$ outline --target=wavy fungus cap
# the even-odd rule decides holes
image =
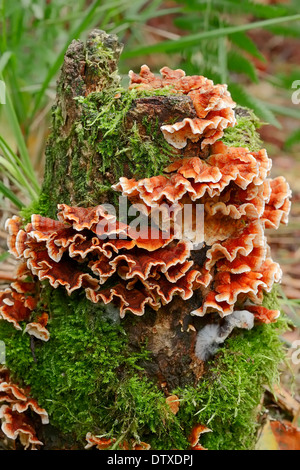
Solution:
[[[192,428],[190,436],[189,435],[189,440],[191,447],[192,450],[207,450],[202,447],[201,449],[195,449],[199,444],[199,440],[201,436],[204,433],[211,432],[213,431],[206,426],[201,424],[197,424]]]
[[[89,432],[86,435],[86,439],[87,443],[85,447],[85,449],[89,449],[95,446],[99,450],[103,450],[108,449],[113,445],[116,440],[116,439],[107,438],[103,437],[98,437]]]
[[[254,315],[255,320],[259,322],[260,323],[274,323],[280,315],[280,310],[269,309],[261,305],[251,305],[246,303],[245,308]]]
[[[0,419],[2,423],[1,430],[10,439],[14,440],[19,439],[25,450],[31,447],[31,449],[35,449],[37,445],[44,445],[37,437],[33,423],[32,416],[34,413],[40,417],[42,424],[49,424],[49,419],[47,411],[39,406],[36,400],[35,400],[29,396],[30,391],[29,388],[22,388],[11,382],[9,370],[4,367],[0,368],[0,401],[1,405],[0,410]]]
[[[50,338],[50,334],[46,326],[48,322],[48,313],[44,313],[40,316],[33,322],[28,323],[25,328],[24,332],[27,332],[28,334],[33,336],[43,341],[48,341]]]
[[[8,402],[12,408],[13,411],[17,411],[19,413],[23,413],[30,408],[34,412],[40,416],[43,424],[48,424],[49,421],[48,414],[45,409],[41,408],[36,401],[28,396],[30,391],[29,389],[22,388],[15,384],[11,382],[9,370],[3,367],[0,371],[0,403]]]
[[[172,163],[164,170],[167,174],[139,180],[122,177],[112,188],[116,191],[122,192],[122,195],[128,197],[133,203],[141,202],[150,207],[157,206],[163,202],[172,203],[181,201],[187,195],[192,201],[196,201],[205,196],[212,198],[219,195],[232,183],[236,189],[246,190],[252,182],[256,186],[263,183],[266,175],[268,175],[271,167],[271,161],[268,157],[265,150],[258,152],[251,152],[245,148],[228,147],[221,142],[212,147],[214,152],[207,160],[203,160],[198,157],[186,158]],[[264,198],[266,189],[263,185],[263,196]],[[252,185],[250,194],[254,197]],[[259,153],[260,158],[256,159]]]
[[[24,447],[26,451],[31,445],[31,449],[35,449],[36,445],[44,445],[37,437],[34,429],[27,417],[17,412],[12,410],[8,405],[2,405],[0,409],[0,418],[2,422],[1,428],[4,434],[10,439],[15,440],[19,437],[21,443]]]
[[[214,85],[213,81],[201,76],[186,76],[183,70],[173,70],[167,67],[161,68],[161,77],[157,77],[152,73],[147,65],[143,65],[139,75],[129,71],[130,83],[129,89],[135,88],[149,91],[167,87],[172,93],[183,94],[189,96],[193,103],[196,113],[198,117],[193,119],[187,118],[173,124],[162,125],[161,129],[166,140],[178,150],[186,146],[188,139],[195,143],[201,139],[201,147],[204,148],[208,145],[212,144],[222,137],[224,129],[234,126],[236,122],[233,109],[235,105],[227,89],[227,85]]]
[[[14,238],[10,240],[10,249],[17,252],[19,258],[26,262],[30,273],[41,281],[47,280],[54,289],[62,285],[70,295],[73,291],[83,288],[86,292],[87,298],[93,302],[118,303],[121,317],[128,311],[136,315],[143,315],[147,304],[155,310],[162,304],[170,302],[175,294],[187,299],[192,295],[195,283],[204,284],[209,282],[208,274],[196,270],[192,271],[193,262],[190,258],[191,244],[184,240],[174,241],[172,234],[165,238],[160,230],[146,227],[136,236],[130,226],[116,222],[115,226],[109,224],[109,234],[112,238],[103,237],[102,226],[99,234],[97,229],[99,222],[113,219],[101,206],[86,209],[60,205],[60,222],[33,214],[30,222],[23,230],[19,224],[19,231]],[[26,325],[25,331],[46,342],[50,338],[44,322],[36,319]],[[107,280],[117,276],[117,280],[110,287],[102,286]],[[117,238],[121,232],[126,238]],[[29,314],[26,310],[26,319],[29,320]]]
[[[13,324],[16,329],[21,330],[20,322],[27,320],[30,318],[31,313],[35,308],[37,304],[37,300],[34,296],[30,295],[26,295],[22,293],[17,292],[12,285],[11,287],[6,289],[0,293],[0,318],[9,322]],[[30,283],[32,287],[36,287],[34,284]]]

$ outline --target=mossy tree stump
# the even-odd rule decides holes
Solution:
[[[228,348],[219,354],[209,366],[197,358],[194,352],[197,331],[218,316],[210,315],[201,319],[189,314],[202,303],[201,295],[197,290],[191,299],[184,301],[178,296],[156,312],[147,307],[144,316],[138,317],[128,313],[120,322],[117,308],[88,302],[82,293],[74,293],[69,297],[62,288],[55,289],[43,284],[41,290],[42,298],[40,308],[46,308],[50,315],[50,343],[31,342],[27,336],[11,330],[11,325],[0,325],[0,331],[7,344],[7,363],[16,379],[30,385],[32,394],[49,412],[51,427],[40,427],[39,434],[46,448],[82,448],[86,432],[114,437],[116,449],[124,442],[150,441],[152,449],[189,449],[188,435],[194,423],[212,421],[213,433],[204,437],[210,449],[250,448],[255,441],[257,408],[264,383],[277,377],[277,365],[283,355],[275,325],[263,325],[252,331],[240,334],[228,340]],[[23,214],[36,213],[52,218],[56,217],[57,205],[62,203],[85,207],[116,202],[116,193],[110,188],[121,176],[142,178],[157,175],[171,162],[182,157],[207,157],[198,144],[190,142],[180,151],[167,144],[160,130],[160,125],[173,123],[185,117],[195,118],[196,114],[191,98],[160,90],[159,94],[141,93],[121,89],[117,66],[122,47],[115,36],[94,29],[85,43],[74,40],[68,48],[58,82],[56,103],[53,108],[52,132],[47,145],[45,175],[39,202]],[[257,148],[259,141],[255,132],[257,121],[249,111],[237,107],[238,122],[234,135],[230,130],[225,138],[229,143],[238,138],[241,145]],[[166,396],[176,392],[180,399],[180,412],[175,416],[166,405]],[[204,263],[206,248],[193,253],[193,261],[200,266]],[[276,295],[271,302],[276,304]]]
[[[114,36],[95,30],[89,36],[85,45],[80,41],[73,41],[66,53],[64,63],[58,83],[56,103],[53,110],[54,121],[53,130],[46,149],[46,167],[42,198],[48,201],[47,215],[56,213],[57,204],[64,203],[86,207],[107,202],[114,203],[115,198],[110,189],[110,185],[116,183],[120,175],[142,177],[153,174],[155,162],[147,161],[146,150],[152,147],[166,155],[161,166],[156,168],[157,173],[167,164],[181,155],[188,156],[205,156],[198,145],[191,142],[182,152],[169,145],[167,151],[161,146],[167,147],[161,136],[160,126],[188,117],[197,117],[191,99],[187,96],[168,95],[138,97],[132,92],[112,110],[104,110],[109,100],[118,101],[120,83],[117,73],[117,63],[122,47]],[[197,383],[203,371],[203,365],[193,353],[197,328],[205,321],[189,315],[200,298],[184,301],[177,296],[169,305],[156,312],[149,311],[141,318],[132,318],[131,314],[123,322],[133,347],[140,347],[141,342],[147,340],[147,347],[151,352],[152,362],[144,365],[150,377],[154,379],[169,392],[176,387]],[[119,114],[119,124],[112,134],[103,135],[103,130],[97,126],[97,115],[103,111],[109,124],[112,113]],[[132,141],[138,137],[137,145],[145,146],[144,160],[140,157],[137,166]],[[107,158],[106,151],[115,153]],[[128,149],[123,156],[123,149]],[[190,324],[195,328],[187,328]]]

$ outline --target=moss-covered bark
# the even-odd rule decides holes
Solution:
[[[96,205],[107,201],[113,203],[115,195],[110,189],[111,184],[115,183],[121,175],[143,177],[158,174],[171,161],[178,157],[178,151],[166,143],[160,130],[161,124],[173,122],[186,116],[195,117],[196,114],[190,97],[171,95],[167,90],[159,91],[160,95],[150,96],[121,88],[117,76],[117,60],[121,46],[113,39],[101,32],[92,32],[85,46],[80,42],[73,41],[67,53],[58,83],[58,92],[53,114],[53,130],[47,146],[45,178],[40,202],[46,201],[43,211],[46,216],[55,216],[57,203],[64,203],[85,206]],[[157,313],[149,312],[140,320],[130,318],[123,325],[137,348],[142,338],[147,338],[153,361],[151,365],[145,366],[150,377],[155,379],[169,391],[176,386],[197,383],[202,370],[200,362],[193,353],[197,328],[186,331],[189,324],[199,327],[202,321],[189,315],[195,302],[184,302],[177,297],[170,305]],[[190,143],[185,150],[185,156],[201,155],[198,145]]]
[[[73,41],[67,52],[58,83],[57,99],[53,112],[53,130],[47,146],[46,169],[41,201],[46,201],[45,215],[55,217],[57,203],[87,206],[107,202],[114,203],[115,194],[109,188],[122,176],[148,177],[158,174],[171,161],[181,156],[206,156],[197,143],[190,142],[184,149],[179,151],[166,143],[160,130],[160,125],[177,121],[185,117],[197,117],[191,100],[188,96],[176,95],[165,90],[158,90],[156,96],[147,96],[148,92],[121,89],[117,74],[117,62],[121,48],[116,38],[94,31],[88,38],[86,45],[79,41]],[[201,300],[195,296],[188,302],[177,298],[156,314],[149,312],[141,319],[129,319],[124,325],[133,342],[139,344],[140,338],[147,337],[154,362],[147,372],[165,385],[166,391],[186,383],[195,384],[201,375],[202,366],[193,354],[196,332],[204,321],[188,315]],[[252,115],[245,110],[240,110],[241,117],[248,122],[234,131],[243,145],[241,134],[245,135],[248,144],[256,146],[255,131],[252,137],[246,129],[251,127]],[[187,331],[189,325],[196,327]]]
[[[69,298],[63,289],[54,290],[46,285],[41,285],[41,303],[49,314],[51,338],[48,344],[35,341],[34,355],[28,336],[21,334],[10,325],[0,321],[0,333],[7,345],[7,362],[16,380],[30,385],[33,396],[48,410],[53,427],[40,431],[46,447],[83,447],[86,432],[115,437],[118,443],[132,440],[149,442],[153,449],[185,449],[189,446],[187,437],[193,424],[207,421],[214,431],[204,439],[208,448],[240,449],[253,447],[256,431],[256,408],[260,400],[263,383],[277,378],[277,363],[283,358],[276,327],[267,325],[250,332],[240,333],[223,348],[211,364],[204,364],[194,354],[196,331],[208,321],[188,314],[202,302],[195,294],[188,302],[178,297],[157,312],[149,310],[140,318],[129,314],[121,321],[115,307],[91,304],[82,293],[75,293]],[[39,203],[23,213],[26,218],[30,212],[55,217],[57,203],[86,206],[115,201],[111,187],[121,175],[144,177],[159,174],[166,164],[178,157],[179,151],[166,144],[159,129],[161,124],[170,123],[187,116],[194,117],[195,112],[190,98],[173,95],[164,89],[154,96],[121,89],[117,72],[117,62],[121,49],[116,38],[94,30],[85,44],[74,40],[67,51],[58,84],[56,104],[53,109],[53,129],[47,146],[45,176]],[[256,133],[257,120],[248,110],[239,109],[237,113],[238,125],[225,133],[224,141],[256,149],[259,143]],[[174,416],[166,404],[165,397],[174,391],[181,400],[179,413]],[[180,155],[206,157],[197,144],[189,143]]]

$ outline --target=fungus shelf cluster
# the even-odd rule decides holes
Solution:
[[[201,270],[191,269],[193,263],[190,259],[190,247],[187,242],[171,238],[163,239],[161,230],[156,233],[157,238],[149,238],[148,229],[135,238],[130,226],[115,221],[110,214],[106,214],[104,207],[100,206],[87,209],[60,205],[59,221],[36,215],[32,215],[32,221],[23,229],[18,225],[22,221],[15,217],[7,221],[7,228],[10,234],[8,241],[10,250],[19,259],[25,262],[30,273],[41,281],[48,280],[53,289],[63,285],[69,294],[78,289],[84,288],[88,299],[95,303],[100,302],[108,303],[119,300],[121,317],[128,311],[142,316],[146,304],[157,310],[161,304],[170,303],[175,293],[186,299],[192,296],[194,286],[203,283],[207,276],[202,276]],[[109,287],[101,287],[109,280],[114,283]],[[115,238],[101,237],[108,233]]]
[[[165,66],[161,70],[161,78],[157,77],[152,73],[147,65],[142,65],[140,74],[135,74],[132,70],[129,74],[131,81],[129,88],[134,88],[150,91],[168,87],[172,93],[181,94],[190,96],[198,118],[186,118],[176,123],[162,126],[161,129],[166,140],[177,149],[184,148],[187,144],[188,139],[196,143],[201,138],[201,147],[203,148],[214,143],[223,136],[223,129],[233,126],[236,122],[233,108],[236,106],[227,90],[227,85],[214,85],[212,81],[205,77],[201,76],[186,76],[184,71],[179,69],[173,70]]]
[[[0,419],[2,423],[1,430],[10,439],[15,441],[18,437],[25,449],[36,449],[36,446],[44,445],[37,437],[33,422],[31,416],[33,414],[39,416],[42,424],[48,424],[49,422],[48,414],[45,409],[41,408],[35,400],[29,396],[29,389],[25,389],[21,388],[12,382],[11,380],[9,371],[3,366],[0,370]]]
[[[32,279],[32,276],[25,263],[21,263],[16,274],[16,281],[11,284],[10,287],[0,292],[0,318],[9,322],[18,330],[22,330],[21,322],[26,322],[26,326],[24,332],[44,341],[48,341],[50,336],[46,327],[48,320],[48,314],[45,312],[39,315],[32,322],[32,316],[38,304],[39,299],[38,286],[36,282],[28,279]],[[13,231],[16,226],[16,218],[13,218],[11,225],[11,231]]]
[[[127,197],[132,205],[142,204],[148,217],[159,221],[154,234],[153,227],[146,227],[137,235],[130,225],[120,222],[101,205],[87,208],[58,204],[58,221],[35,214],[24,228],[21,217],[15,216],[7,221],[9,251],[21,262],[16,282],[0,294],[0,318],[11,322],[16,329],[22,329],[20,322],[27,322],[24,331],[44,341],[51,340],[47,327],[47,312],[34,316],[39,300],[39,283],[46,280],[54,289],[62,286],[70,296],[76,290],[82,289],[91,302],[118,305],[121,318],[128,312],[140,316],[144,315],[146,306],[156,310],[172,301],[175,295],[187,301],[199,290],[202,301],[190,314],[201,316],[217,311],[222,318],[242,309],[251,313],[258,322],[273,323],[279,315],[279,310],[271,310],[261,305],[264,293],[271,291],[273,284],[281,281],[281,267],[272,260],[264,229],[278,228],[280,223],[287,224],[291,192],[284,177],[269,178],[271,162],[264,149],[254,152],[242,147],[228,147],[221,141],[225,128],[235,126],[234,103],[225,85],[214,85],[212,81],[200,76],[187,77],[182,70],[161,69],[161,77],[157,77],[144,65],[139,75],[130,71],[130,89],[153,91],[166,87],[171,93],[188,95],[192,102],[198,117],[160,126],[166,140],[177,149],[185,147],[189,140],[208,152],[208,158],[194,157],[174,160],[160,175],[138,180],[122,177],[112,186],[113,190]],[[24,396],[24,391],[11,384],[8,395],[3,396],[9,374],[3,371],[0,388],[3,400],[9,403],[1,408],[2,429],[8,437],[20,437],[25,446],[37,444],[33,431],[21,413],[29,406],[46,421],[46,412]],[[204,230],[202,256],[193,256],[191,241],[176,236],[177,216],[186,203],[194,208],[200,203],[204,209]],[[114,444],[114,439],[99,439],[89,432],[87,447],[107,448]],[[197,449],[200,434],[209,430],[200,424],[191,443],[192,448]],[[184,220],[185,231],[195,228],[193,220]],[[142,442],[135,448],[148,448],[148,444]],[[161,220],[156,215],[164,207]],[[165,237],[167,224],[172,229]]]
[[[167,239],[163,237],[164,227],[151,238],[150,228],[136,236],[129,225],[118,222],[100,206],[89,208],[70,207],[63,204],[59,206],[58,221],[36,215],[32,215],[32,221],[22,230],[20,218],[15,217],[7,222],[10,251],[26,265],[30,273],[41,281],[48,280],[52,287],[64,286],[69,294],[82,287],[91,302],[119,302],[121,317],[128,311],[137,315],[143,315],[146,304],[155,309],[170,302],[176,293],[186,300],[190,298],[195,290],[201,289],[205,296],[203,304],[192,313],[201,316],[210,311],[218,311],[222,317],[232,313],[237,301],[250,300],[255,303],[262,303],[263,291],[270,292],[274,283],[281,280],[280,266],[272,260],[264,231],[266,227],[278,227],[280,223],[286,223],[289,206],[290,189],[284,178],[266,179],[270,166],[270,161],[265,152],[250,152],[246,149],[228,148],[219,142],[214,154],[203,162],[198,158],[176,162],[166,169],[168,174],[138,181],[122,178],[114,187],[135,204],[138,199],[150,210],[163,204],[200,203],[204,205],[204,241],[207,248],[205,265],[199,266],[191,258],[191,244],[184,240],[176,240],[172,233]],[[22,283],[18,283],[2,294],[1,316],[8,319],[8,311],[13,309],[13,302],[24,300],[24,311],[18,313],[26,319],[34,308],[33,298],[22,293]],[[36,286],[32,283],[25,286],[27,290]],[[261,309],[256,309],[256,316],[260,316]],[[109,279],[113,284],[106,288]]]

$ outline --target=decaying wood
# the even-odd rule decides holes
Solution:
[[[101,165],[101,158],[94,149],[87,150],[73,132],[71,140],[67,141],[75,122],[79,120],[82,109],[75,97],[84,96],[93,91],[99,91],[118,84],[117,63],[122,47],[114,36],[95,30],[89,36],[85,45],[80,41],[73,41],[66,53],[58,84],[55,110],[61,109],[63,121],[62,126],[55,126],[47,148],[47,153],[56,154],[55,162],[48,157],[45,175],[50,189],[49,197],[55,198],[52,203],[70,203],[74,205],[95,205],[107,201],[107,195],[101,196],[92,190],[97,184],[101,184],[103,176],[97,170]],[[197,383],[203,372],[203,363],[196,358],[193,352],[197,329],[204,320],[191,317],[188,313],[200,305],[201,300],[195,296],[189,301],[184,301],[178,297],[157,312],[147,311],[142,317],[138,318],[128,314],[123,322],[133,347],[143,344],[147,339],[147,348],[151,350],[152,362],[144,365],[149,375],[156,380],[164,390],[171,391],[174,387]],[[174,95],[168,96],[158,96],[135,99],[126,117],[126,126],[129,130],[135,122],[138,127],[141,138],[149,138],[143,123],[145,118],[161,125],[186,117],[195,117],[196,113],[190,97]],[[72,178],[71,168],[75,150],[81,152],[80,167],[83,174],[90,172],[90,183],[87,183],[85,198],[79,197],[76,191],[76,182]],[[102,64],[101,49],[95,47],[95,40],[102,41],[111,52],[108,63],[109,73],[106,73],[107,65]],[[66,167],[62,171],[60,154],[62,139],[68,142],[68,158]],[[191,144],[186,147],[184,155],[189,156],[199,155],[199,145]],[[61,200],[61,194],[66,192],[67,187],[69,200]],[[99,68],[104,67],[104,74],[99,76]],[[174,149],[174,160],[179,151]]]
[[[96,189],[108,181],[113,184],[116,180],[109,170],[105,176],[99,170],[102,165],[102,158],[93,146],[80,136],[76,127],[83,114],[83,106],[76,98],[88,96],[92,92],[98,92],[119,86],[120,77],[117,72],[117,65],[122,46],[118,42],[116,37],[95,29],[88,37],[86,44],[81,41],[73,40],[66,53],[60,76],[57,85],[57,95],[55,104],[53,108],[53,131],[46,148],[46,169],[47,185],[43,188],[51,202],[51,207],[55,208],[59,198],[64,193],[66,203],[82,205],[87,204],[92,205],[101,202],[107,202],[107,195]],[[195,118],[196,113],[191,100],[188,96],[181,96],[173,95],[148,97],[135,99],[125,119],[125,128],[129,132],[135,122],[141,139],[149,139],[149,132],[145,129],[144,122],[145,118],[155,126],[172,123],[185,117]],[[197,144],[190,142],[184,149],[180,150],[173,148],[174,160],[179,156],[206,156]],[[76,164],[82,174],[89,174],[85,181],[81,182],[80,192],[72,176],[75,154]],[[109,49],[110,54],[104,53],[102,58],[99,42]],[[131,177],[132,173],[125,167],[124,176]]]
[[[75,99],[80,96],[86,96],[90,93],[96,91],[101,91],[107,86],[112,84],[114,74],[117,70],[118,59],[122,50],[122,46],[114,35],[108,35],[104,32],[99,30],[94,30],[89,35],[86,44],[78,40],[73,40],[67,50],[59,79],[58,78],[57,89],[56,108],[61,108],[63,120],[63,124],[60,130],[61,137],[68,136],[74,123],[79,119],[82,110]],[[112,57],[104,60],[97,47],[97,40],[103,42],[104,46],[109,48],[112,53]],[[102,67],[103,72],[104,61],[108,72],[100,74],[96,73]],[[119,77],[115,74],[116,85]]]

